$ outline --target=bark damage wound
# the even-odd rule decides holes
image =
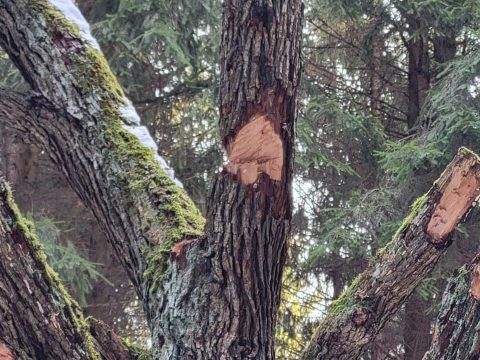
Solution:
[[[12,353],[11,351],[4,343],[0,342],[0,360],[15,360],[15,358]]]
[[[227,146],[228,162],[225,167],[227,171],[237,176],[240,182],[245,185],[250,185],[255,183],[261,173],[268,175],[273,181],[281,181],[282,177],[284,162],[284,148],[282,139],[274,127],[272,119],[267,115],[263,113],[257,113],[250,117],[249,121],[238,132]]]
[[[173,246],[171,252],[173,255],[178,264],[179,269],[184,269],[186,264],[186,254],[187,248],[195,242],[198,240],[196,239],[191,239],[189,240],[184,240],[177,243]]]
[[[476,158],[470,156],[466,161],[459,163],[453,171],[449,182],[435,208],[427,227],[427,233],[434,244],[439,244],[444,242],[457,225],[467,213],[480,193],[480,170]]]

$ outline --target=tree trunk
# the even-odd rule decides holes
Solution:
[[[192,283],[193,277],[205,284],[198,296],[189,296],[190,305],[181,307],[185,318],[196,318],[196,323],[186,331],[184,325],[178,324],[184,333],[176,336],[166,333],[162,334],[173,349],[164,353],[165,358],[174,354],[180,358],[225,359],[274,359],[273,345],[276,315],[279,303],[280,287],[291,217],[291,188],[294,136],[293,132],[296,115],[296,93],[299,80],[302,19],[302,4],[297,0],[248,2],[234,0],[225,2],[223,20],[224,26],[221,51],[220,116],[220,135],[228,156],[228,162],[221,173],[215,177],[208,200],[206,236],[201,245],[207,254],[215,254],[204,269],[198,269],[199,262],[195,261],[192,249],[183,273],[193,272],[182,283]],[[164,310],[160,316],[167,322],[176,321]],[[205,293],[206,285],[213,289]],[[176,285],[175,278],[170,284]]]
[[[408,40],[407,46],[408,56],[408,105],[407,122],[410,129],[417,123],[419,115],[425,101],[428,90],[430,86],[430,60],[428,50],[428,41],[427,36],[423,33],[426,31],[424,21],[419,17],[412,15],[407,15],[407,21],[409,25],[409,34],[412,38]]]
[[[85,22],[72,3],[41,0],[1,0],[0,5],[0,42],[35,92],[33,96],[4,95],[0,107],[1,116],[43,146],[62,171],[73,188],[98,219],[119,257],[143,302],[152,335],[154,357],[162,359],[273,359],[274,328],[291,214],[291,187],[297,86],[299,82],[303,6],[300,0],[254,1],[226,1],[224,8],[221,69],[220,131],[229,159],[224,169],[214,180],[209,200],[206,234],[202,235],[203,219],[158,155],[154,144],[112,75]],[[68,21],[59,10],[68,10]]]
[[[373,116],[380,119],[382,115],[382,104],[381,100],[383,83],[382,76],[382,70],[381,66],[382,62],[382,52],[384,48],[384,40],[381,33],[375,33],[372,40],[371,49],[371,53],[369,62],[370,74],[370,109]],[[373,27],[377,27],[380,22],[379,16],[372,19]]]
[[[451,242],[451,233],[459,222],[468,214],[480,192],[480,164],[477,156],[462,148],[455,158],[428,193],[417,200],[412,211],[390,243],[383,249],[379,251],[366,271],[360,275],[340,298],[331,305],[326,317],[322,322],[304,354],[303,359],[334,359],[338,360],[358,358],[364,349],[375,337],[383,326],[399,309],[425,276],[428,275]]]
[[[423,360],[476,360],[480,358],[480,349],[478,335],[480,319],[480,284],[479,257],[478,254],[472,265],[461,267],[449,281],[444,292],[440,309],[434,329],[433,341],[429,351],[424,356]]]

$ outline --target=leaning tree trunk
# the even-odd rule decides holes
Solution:
[[[303,359],[308,360],[317,359],[328,360],[357,359],[384,325],[400,308],[424,277],[428,275],[451,242],[451,234],[458,223],[464,219],[474,205],[480,193],[480,162],[478,156],[463,148],[454,159],[427,194],[418,199],[414,205],[412,212],[389,244],[377,254],[365,272],[360,275],[338,300],[331,305],[326,317],[320,325],[315,335],[304,353]]]
[[[440,309],[434,329],[433,340],[430,349],[424,356],[423,360],[475,360],[480,358],[480,341],[479,337],[480,315],[480,275],[479,254],[470,266],[466,265],[457,271],[456,273],[449,281],[444,292]]]
[[[204,221],[156,150],[156,146],[123,93],[105,61],[85,21],[71,1],[45,0],[0,0],[0,42],[33,90],[31,94],[4,94],[0,99],[0,116],[42,146],[59,166],[73,188],[98,219],[128,273],[143,304],[152,334],[154,357],[161,359],[247,359],[273,359],[274,328],[291,214],[291,185],[297,85],[299,81],[302,22],[302,5],[300,0],[250,1],[226,0],[224,8],[221,69],[220,134],[228,155],[228,163],[214,181],[209,201],[206,234],[202,233]]]

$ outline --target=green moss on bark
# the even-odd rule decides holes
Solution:
[[[35,9],[37,14],[42,15],[50,26],[49,27],[51,34],[55,35],[55,33],[69,34],[74,38],[81,39],[80,31],[77,26],[66,20],[64,16],[60,11],[50,4],[48,0],[30,0],[29,6]]]
[[[123,344],[128,350],[132,360],[152,360],[153,356],[150,351],[141,346],[138,345],[133,343],[128,339],[124,338],[122,338],[122,342]]]
[[[176,242],[201,236],[204,228],[205,220],[185,191],[176,185],[156,160],[152,149],[146,147],[132,134],[122,127],[130,123],[123,117],[119,109],[125,105],[124,92],[101,52],[93,48],[83,40],[76,26],[64,18],[62,14],[43,0],[35,0],[34,4],[51,25],[51,33],[65,32],[85,46],[70,54],[72,63],[68,66],[76,76],[79,92],[87,102],[99,104],[97,114],[91,114],[97,123],[91,125],[89,135],[93,144],[101,149],[103,162],[108,164],[104,167],[107,177],[112,178],[114,189],[120,191],[124,209],[136,209],[141,213],[132,215],[140,219],[140,230],[147,243],[143,250],[147,265],[143,275],[144,280],[151,284],[150,291],[155,290],[164,275],[170,250]]]
[[[425,203],[427,199],[427,194],[424,194],[416,199],[412,205],[411,207],[411,211],[404,220],[396,232],[393,237],[393,240],[396,240],[406,229],[415,218],[418,215],[419,211]]]
[[[36,236],[33,223],[23,217],[14,200],[12,192],[7,184],[3,190],[5,193],[6,204],[12,212],[14,224],[14,227],[21,231],[25,239],[26,244],[30,249],[30,253],[33,258],[38,264],[40,268],[39,270],[43,271],[45,280],[50,282],[49,287],[61,300],[61,305],[64,309],[65,313],[74,324],[78,333],[81,334],[85,342],[85,348],[88,354],[88,358],[98,360],[101,358],[94,345],[92,336],[89,331],[89,327],[78,305],[68,293],[58,275],[49,265],[41,243]]]

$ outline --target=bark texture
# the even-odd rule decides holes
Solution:
[[[3,112],[3,118],[29,129],[29,134],[34,137],[37,143],[43,145],[79,196],[93,212],[110,240],[143,302],[151,327],[157,326],[151,313],[160,307],[161,296],[157,295],[159,283],[168,266],[168,254],[174,242],[195,237],[201,234],[204,222],[198,211],[184,192],[177,187],[156,161],[152,152],[139,143],[138,139],[123,128],[128,122],[119,110],[125,103],[122,91],[100,52],[83,40],[77,28],[68,21],[46,1],[0,1],[0,43],[8,53],[34,91],[36,96],[25,99],[15,98],[20,102],[13,107],[26,109],[31,115],[24,120],[8,110]]]
[[[451,234],[457,224],[468,214],[480,192],[480,163],[476,155],[462,148],[454,159],[427,194],[418,199],[414,205],[411,213],[392,240],[384,249],[380,250],[365,272],[361,274],[340,298],[331,305],[326,318],[321,324],[304,354],[303,359],[357,359],[369,343],[389,319],[396,313],[425,276],[429,274],[438,260],[450,243]]]
[[[297,85],[299,81],[302,20],[301,0],[255,1],[226,1],[224,9],[224,31],[222,41],[220,119],[221,138],[229,156],[236,154],[214,181],[208,207],[208,224],[206,234],[202,235],[204,221],[190,199],[175,184],[157,163],[152,153],[124,128],[130,123],[120,110],[125,104],[123,93],[100,52],[46,0],[1,0],[0,5],[0,44],[8,53],[32,88],[34,96],[5,95],[0,105],[0,115],[42,145],[62,171],[73,188],[99,221],[117,253],[143,302],[152,335],[155,357],[161,359],[273,359],[274,329],[291,215],[291,185]],[[246,152],[239,135],[242,128],[253,124],[253,119],[261,119],[261,125],[252,132],[259,140],[257,150]]]
[[[274,359],[274,328],[279,301],[282,270],[285,261],[287,240],[291,217],[291,183],[293,159],[294,126],[296,115],[296,94],[299,80],[302,19],[302,4],[299,0],[265,1],[234,1],[225,1],[221,54],[220,135],[229,159],[222,172],[214,179],[208,201],[206,237],[195,243],[185,243],[178,251],[179,267],[174,279],[163,283],[168,293],[175,294],[179,284],[186,284],[181,308],[177,305],[179,300],[173,297],[169,298],[170,303],[158,312],[162,322],[178,330],[174,333],[163,330],[160,335],[165,341],[163,356],[167,358],[230,359]],[[195,319],[194,323],[185,323],[184,319]]]
[[[457,272],[449,281],[444,292],[440,309],[434,329],[434,334],[432,343],[430,349],[424,356],[423,360],[476,360],[480,358],[480,340],[479,336],[480,314],[480,304],[474,294],[479,291],[478,284],[479,279],[478,266],[479,259],[478,254],[476,259],[472,265],[461,268]]]
[[[117,337],[108,342],[94,339],[91,332],[90,326],[84,318],[79,307],[68,295],[52,269],[47,265],[45,256],[30,224],[22,217],[13,201],[11,191],[2,180],[0,184],[0,330],[0,339],[16,359],[131,359],[129,351]],[[104,325],[103,332],[110,332]]]

